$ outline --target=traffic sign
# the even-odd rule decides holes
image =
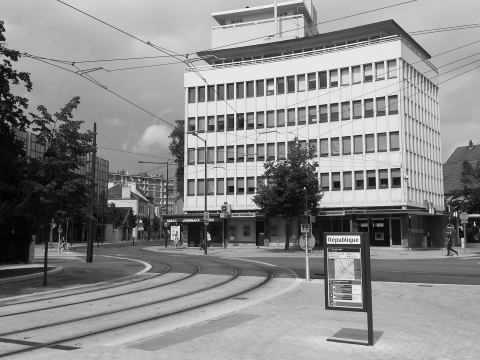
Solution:
[[[138,231],[144,231],[144,227],[143,226],[139,226],[138,229]]]
[[[461,217],[459,218],[463,221],[467,221],[469,218],[469,214],[465,212],[462,212],[459,217]]]
[[[315,245],[315,237],[312,235],[314,234],[302,234],[300,238],[299,239],[299,244],[301,247],[301,248],[305,250],[305,244],[308,238],[308,246],[309,250],[312,250]]]
[[[60,235],[63,231],[64,230],[60,227],[59,226],[58,232]]]
[[[455,227],[451,224],[449,224],[446,226],[446,230],[448,231],[452,231],[454,228]]]
[[[301,233],[310,233],[310,223],[301,223]]]
[[[204,221],[208,223],[209,219],[209,212],[205,211],[207,212],[204,212]]]

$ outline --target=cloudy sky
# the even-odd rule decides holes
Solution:
[[[35,111],[38,105],[45,105],[51,113],[58,111],[74,96],[80,96],[81,104],[74,117],[85,121],[83,130],[93,129],[93,122],[97,123],[99,156],[110,161],[110,170],[128,169],[132,172],[152,170],[153,174],[164,170],[153,170],[157,165],[143,164],[141,168],[137,161],[163,161],[171,156],[168,151],[169,135],[176,119],[184,119],[183,78],[185,64],[168,64],[178,61],[126,34],[180,54],[194,53],[211,47],[211,27],[217,25],[210,13],[269,4],[273,0],[183,0],[175,1],[155,0],[63,0],[68,4],[125,32],[118,31],[58,1],[52,0],[0,0],[0,19],[5,22],[7,46],[21,52],[48,59],[65,60],[67,63],[49,62],[63,67],[69,71],[24,56],[14,67],[19,70],[30,72],[34,91],[27,93],[19,87],[18,92],[30,99],[30,111]],[[457,146],[466,146],[469,140],[480,145],[480,68],[449,80],[460,73],[480,65],[480,26],[467,29],[412,36],[432,57],[431,61],[445,74],[440,79],[440,101],[443,162]],[[403,3],[409,0],[312,0],[318,12],[318,22],[330,22],[318,25],[320,33],[391,19],[395,20],[406,32],[412,32],[465,25],[479,24],[480,0],[420,0],[378,11],[373,10],[390,5]],[[97,67],[108,69],[87,73],[107,88],[110,92],[72,72]],[[435,55],[475,41],[479,42],[439,56]],[[131,58],[152,57],[147,59],[105,61],[97,62],[92,61]],[[336,21],[331,20],[355,14],[359,15]],[[167,64],[133,69],[126,68],[160,64]]]

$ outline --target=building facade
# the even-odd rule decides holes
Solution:
[[[262,245],[262,235],[269,240],[270,246],[285,242],[285,227],[282,219],[265,219],[257,210],[252,200],[258,182],[263,181],[264,162],[288,158],[288,142],[297,137],[304,145],[315,149],[315,159],[319,164],[317,176],[324,193],[320,206],[322,210],[314,225],[314,234],[318,241],[327,231],[368,231],[372,245],[406,247],[443,247],[443,180],[441,160],[438,71],[429,60],[430,55],[397,24],[392,20],[317,35],[313,4],[300,1],[278,4],[276,26],[273,6],[243,9],[212,14],[219,24],[211,30],[214,48],[196,54],[206,60],[207,65],[188,69],[184,75],[186,132],[185,137],[185,211],[195,217],[204,210],[204,192],[207,191],[207,209],[217,213],[226,202],[231,206],[231,217],[222,224],[224,242]],[[285,16],[301,17],[304,25],[302,34],[279,26]],[[228,35],[233,28],[239,33],[232,42]],[[265,37],[264,23],[271,24],[268,33],[275,35]],[[293,241],[300,235],[297,223]],[[207,175],[203,169],[207,161]]]

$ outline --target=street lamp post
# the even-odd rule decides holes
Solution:
[[[208,212],[207,211],[207,145],[206,138],[204,139],[198,136],[197,132],[190,133],[195,136],[199,139],[204,142],[204,195],[204,213]],[[208,224],[206,220],[204,222],[205,229],[204,227],[204,255],[207,255],[207,247],[208,243],[207,242],[207,228]]]
[[[308,242],[310,233],[306,233],[308,234],[305,234],[305,243],[306,259],[305,257],[306,264],[305,262],[306,268],[306,281],[310,281],[309,260],[308,254],[309,248]],[[303,189],[305,192],[305,215],[308,216],[308,209],[307,190],[305,186]]]
[[[154,164],[167,165],[166,182],[166,213],[168,216],[168,200],[169,180],[169,176],[168,172],[169,166],[169,162],[152,162],[138,161],[138,163],[150,163]],[[168,235],[166,232],[165,241],[165,248],[167,248],[168,244]]]

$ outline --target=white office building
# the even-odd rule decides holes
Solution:
[[[324,231],[369,231],[371,245],[406,247],[443,247],[443,187],[441,159],[438,71],[429,60],[430,55],[393,20],[389,20],[327,33],[317,33],[316,11],[310,1],[295,0],[274,5],[240,9],[211,14],[219,25],[212,28],[212,49],[197,53],[208,64],[187,69],[184,75],[186,134],[184,216],[169,219],[170,224],[184,224],[184,234],[191,246],[197,245],[203,234],[204,191],[207,190],[207,209],[216,214],[226,202],[231,206],[232,216],[226,220],[214,215],[209,227],[214,243],[263,245],[261,234],[269,240],[270,246],[284,246],[285,228],[283,219],[266,219],[259,213],[251,199],[264,171],[263,162],[288,157],[288,142],[298,137],[304,144],[315,147],[318,175],[324,194],[320,205],[322,209],[314,225],[314,235],[320,241]],[[299,230],[296,222],[293,243],[298,238]],[[207,161],[207,174],[203,171]]]

